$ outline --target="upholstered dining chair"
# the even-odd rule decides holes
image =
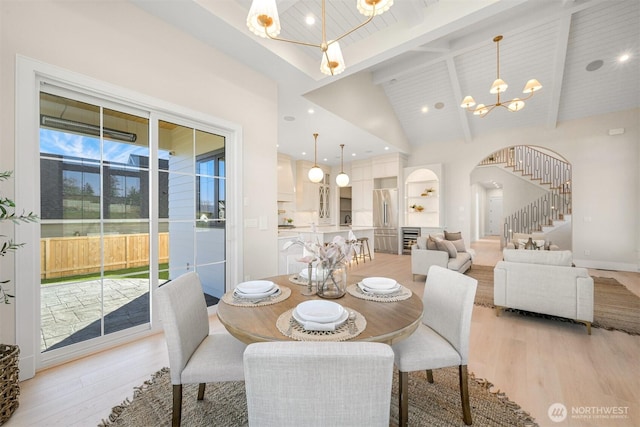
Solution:
[[[368,342],[302,342],[287,341],[249,344],[244,354],[245,380],[249,427],[264,427],[303,426],[307,427],[354,426],[389,426],[390,406],[393,369],[393,352],[387,344]]]
[[[194,271],[184,274],[160,287],[156,293],[162,323],[164,328],[169,357],[170,373],[173,392],[172,426],[179,426],[181,421],[182,397],[182,385],[199,383],[197,400],[204,399],[205,384],[209,382],[240,381],[244,379],[243,366],[243,355],[246,345],[228,334],[224,333],[209,334],[209,321],[206,304],[199,276]]]
[[[406,427],[408,420],[408,372],[426,370],[428,382],[433,382],[432,370],[452,366],[458,366],[463,418],[464,424],[471,425],[472,421],[469,399],[467,368],[470,330],[473,306],[478,281],[463,274],[438,266],[431,266],[428,272],[423,297],[423,319],[417,330],[410,336],[392,346],[395,356],[395,363],[399,372],[399,411],[400,427]]]

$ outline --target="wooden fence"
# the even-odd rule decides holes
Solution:
[[[100,236],[78,236],[70,237],[42,238],[40,244],[40,253],[41,279],[59,278],[100,272],[102,264]],[[149,233],[135,234],[109,235],[103,236],[104,254],[104,270],[115,270],[149,266]],[[159,233],[159,263],[166,263],[169,259],[169,233]]]

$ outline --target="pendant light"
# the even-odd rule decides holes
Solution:
[[[348,185],[349,183],[349,177],[343,170],[343,158],[344,144],[340,144],[341,150],[341,172],[336,177],[336,184],[340,187],[344,187]]]
[[[318,132],[313,134],[315,140],[314,147],[314,166],[309,170],[308,175],[309,180],[314,183],[318,183],[322,180],[324,176],[324,172],[321,168],[317,166],[317,142]]]

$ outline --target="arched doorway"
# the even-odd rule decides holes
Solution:
[[[545,148],[532,146],[510,146],[491,153],[480,162],[472,171],[470,177],[472,204],[471,232],[472,240],[487,238],[499,239],[501,249],[519,233],[528,234],[536,233],[544,235],[545,242],[550,241],[561,249],[572,250],[571,164],[561,155]]]

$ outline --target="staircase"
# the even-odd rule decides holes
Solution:
[[[482,161],[480,165],[493,166],[502,165],[512,172],[530,180],[549,189],[546,194],[505,217],[503,228],[503,242],[507,242],[513,233],[528,233],[539,232],[546,233],[570,220],[571,210],[571,164],[528,146],[514,146],[494,152]]]

